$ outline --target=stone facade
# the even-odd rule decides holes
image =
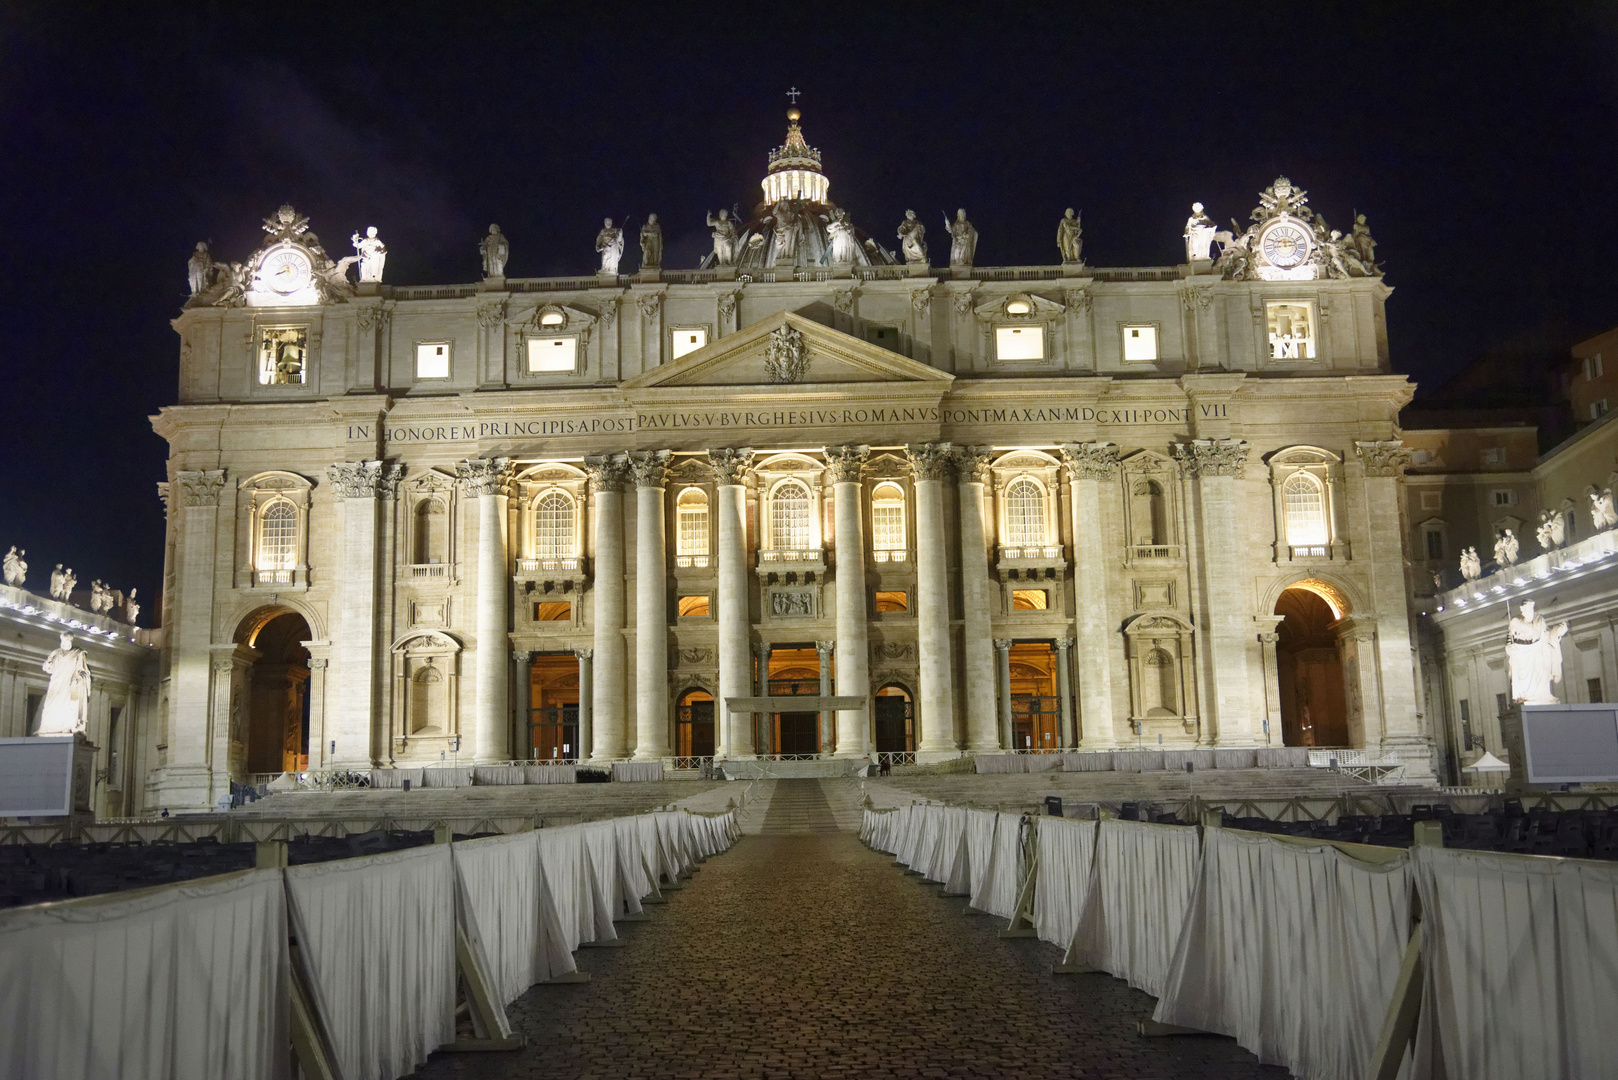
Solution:
[[[154,420],[171,452],[164,668],[171,736],[154,770],[154,801],[206,805],[242,766],[219,714],[250,670],[254,629],[285,612],[306,624],[308,768],[363,768],[446,758],[490,762],[531,755],[665,758],[685,749],[680,705],[693,690],[715,697],[712,753],[868,753],[877,743],[925,757],[1005,747],[1281,744],[1275,637],[1278,597],[1295,586],[1331,596],[1356,651],[1353,744],[1400,753],[1417,773],[1428,769],[1427,735],[1418,722],[1404,570],[1398,414],[1413,388],[1388,368],[1381,276],[1234,274],[1206,261],[1172,268],[928,267],[877,257],[851,265],[712,266],[702,269],[417,287],[365,283],[303,306],[201,293],[174,322],[181,339],[180,399]],[[866,707],[830,712],[803,737],[727,708],[723,699],[830,679],[837,694],[867,697]],[[539,668],[563,665],[577,733],[541,746]]]

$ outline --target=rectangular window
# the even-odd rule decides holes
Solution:
[[[703,327],[674,327],[671,331],[671,359],[678,359],[687,354],[705,347],[708,342],[708,330]]]
[[[577,368],[577,353],[578,339],[574,336],[561,336],[527,339],[527,372],[532,373],[555,372],[575,372]]]
[[[1425,532],[1426,551],[1428,560],[1436,561],[1444,559],[1444,549],[1443,534],[1439,530],[1433,529]]]
[[[1602,683],[1601,678],[1590,678],[1586,680],[1588,701],[1592,703],[1599,703],[1604,701]]]
[[[1590,404],[1590,417],[1593,421],[1601,418],[1608,410],[1608,406],[1607,399],[1601,399]]]
[[[679,618],[706,618],[710,616],[710,596],[706,594],[700,595],[686,595],[678,597],[677,612]]]
[[[535,622],[560,621],[569,621],[571,617],[571,602],[565,601],[543,601],[535,603],[534,616]]]
[[[1508,695],[1504,692],[1495,694],[1495,699],[1497,716],[1504,716],[1508,710]]]
[[[39,710],[42,702],[42,695],[31,693],[26,696],[25,711],[25,731],[28,736],[32,736],[37,732],[40,722]]]
[[[871,343],[890,350],[898,350],[898,331],[896,327],[876,326],[871,328],[868,332]]]
[[[1426,465],[1431,463],[1435,460],[1436,456],[1435,452],[1429,449],[1420,449],[1412,451],[1412,465]]]
[[[1484,450],[1483,455],[1483,463],[1487,465],[1497,465],[1504,464],[1506,459],[1504,447],[1492,447]]]
[[[1469,701],[1466,699],[1460,699],[1458,703],[1461,720],[1463,725],[1470,726],[1470,718]]]
[[[1492,506],[1501,507],[1507,507],[1517,505],[1517,494],[1515,490],[1507,489],[1493,489],[1490,494]]]
[[[1313,307],[1308,301],[1273,301],[1266,304],[1270,352],[1271,358],[1281,360],[1301,360],[1316,358],[1316,346]]]
[[[996,354],[999,361],[1035,361],[1044,359],[1044,334],[1042,326],[1001,326],[996,328]]]
[[[1436,510],[1441,508],[1441,493],[1437,492],[1429,492],[1423,491],[1420,496],[1420,506],[1422,510]]]
[[[306,368],[308,356],[308,327],[266,327],[261,330],[258,354],[258,381],[260,385],[301,385],[305,383]]]
[[[906,591],[879,591],[875,592],[875,609],[877,613],[893,613],[904,612],[908,610],[908,599]]]
[[[1584,374],[1587,381],[1593,381],[1603,376],[1603,363],[1601,353],[1596,353],[1584,359]]]
[[[1013,590],[1012,601],[1013,610],[1048,610],[1048,591],[1041,589]]]
[[[1158,359],[1158,334],[1156,325],[1126,325],[1122,328],[1123,338],[1123,357],[1125,361],[1131,362],[1154,361]]]
[[[441,342],[422,342],[415,345],[416,379],[447,379],[450,373],[449,364],[449,344]]]

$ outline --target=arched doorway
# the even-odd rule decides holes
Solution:
[[[874,719],[876,750],[880,753],[910,753],[915,751],[913,701],[908,690],[896,684],[888,684],[877,690],[874,701]]]
[[[681,695],[676,706],[676,757],[713,757],[715,752],[715,702],[712,694],[702,689],[690,689]]]
[[[306,619],[293,611],[271,612],[250,631],[245,643],[256,655],[248,675],[248,707],[246,767],[247,773],[272,773],[302,771],[308,768],[310,728],[310,705],[307,692],[309,651],[302,644],[312,636]]]
[[[1276,654],[1284,745],[1347,747],[1350,740],[1343,665],[1336,625],[1347,609],[1341,594],[1323,585],[1303,581],[1281,592],[1274,613],[1284,617],[1278,627]]]

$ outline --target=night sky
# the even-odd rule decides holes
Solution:
[[[757,203],[766,154],[784,136],[787,89],[798,86],[807,141],[821,149],[834,200],[886,247],[906,207],[928,224],[936,263],[948,261],[937,223],[942,211],[965,206],[980,231],[980,265],[1055,263],[1054,224],[1067,205],[1083,210],[1086,260],[1102,266],[1170,265],[1184,258],[1180,233],[1194,199],[1221,224],[1246,221],[1260,190],[1284,172],[1338,229],[1366,212],[1394,291],[1387,310],[1394,366],[1431,388],[1491,346],[1528,339],[1554,357],[1573,340],[1618,323],[1618,138],[1618,6],[1289,4],[1224,6],[1060,5],[783,4],[766,6],[551,4],[378,5],[196,4],[183,5],[6,4],[0,12],[0,226],[4,484],[0,544],[26,547],[36,592],[58,560],[121,589],[137,584],[153,622],[162,561],[162,516],[153,483],[164,479],[166,450],[146,418],[174,398],[179,340],[167,324],[185,300],[187,254],[203,238],[220,260],[243,260],[260,243],[262,218],[291,201],[339,256],[340,238],[374,224],[389,247],[389,283],[464,283],[480,276],[476,242],[492,221],[511,236],[511,277],[591,273],[600,217],[659,213],[671,267],[693,265],[708,246],[705,212]]]

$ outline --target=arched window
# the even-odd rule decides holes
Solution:
[[[786,480],[777,485],[770,497],[770,529],[771,547],[776,550],[801,550],[811,548],[813,540],[810,491],[806,485],[796,480]]]
[[[873,548],[877,562],[894,561],[904,561],[906,554],[906,535],[905,502],[903,490],[895,483],[882,483],[877,486],[871,496]]]
[[[704,491],[698,488],[686,488],[679,496],[677,502],[677,524],[676,547],[677,565],[682,567],[707,566],[709,551],[709,522],[708,499]]]
[[[1041,486],[1031,479],[1024,477],[1013,481],[1006,490],[1006,546],[1014,548],[1042,547],[1046,541],[1045,494]]]
[[[415,548],[415,564],[437,564],[444,561],[447,545],[446,510],[443,502],[435,498],[421,500],[416,509]]]
[[[1287,540],[1291,547],[1323,547],[1331,541],[1326,519],[1324,491],[1320,480],[1309,472],[1298,471],[1287,478],[1282,489]]]
[[[535,502],[535,540],[536,556],[540,559],[561,559],[574,558],[576,552],[575,503],[567,493],[557,490],[551,490],[541,495]]]
[[[297,565],[298,514],[293,504],[285,499],[278,499],[266,504],[261,516],[258,548],[255,566],[259,572],[291,572]]]

